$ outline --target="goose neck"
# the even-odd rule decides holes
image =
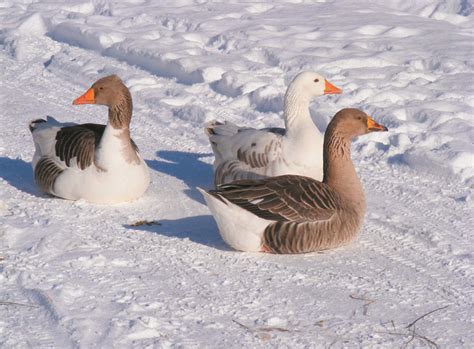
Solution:
[[[285,96],[284,105],[284,111],[285,125],[287,130],[289,131],[293,128],[301,126],[305,126],[308,122],[312,122],[309,110],[310,99],[305,96],[306,95],[298,94],[294,89],[290,87],[287,92]]]
[[[117,97],[116,101],[109,106],[109,123],[113,128],[118,129],[128,129],[131,121],[132,113],[133,106],[132,101],[130,94],[128,90],[121,92]]]
[[[362,185],[358,177],[351,159],[351,138],[335,129],[330,124],[325,134],[323,154],[324,169],[323,182],[327,184],[339,193],[345,202],[358,208],[365,209],[365,199]]]

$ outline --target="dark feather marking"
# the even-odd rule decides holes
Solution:
[[[313,195],[311,184],[316,183],[321,186],[326,186],[322,183],[316,182],[312,179],[306,177],[286,175],[264,180],[256,181],[236,181],[227,185],[220,186],[216,192],[231,202],[249,211],[262,218],[278,221],[293,221],[297,222],[306,221],[319,221],[327,219],[334,214],[335,209],[328,207],[332,205],[320,204],[324,197],[319,196],[313,200],[304,200],[303,197],[308,198],[309,195]],[[329,196],[333,195],[329,191],[325,193]]]
[[[56,135],[55,153],[69,168],[71,165],[71,160],[76,157],[77,166],[82,170],[90,166],[95,160],[95,152],[100,142],[106,126],[99,124],[88,123],[86,124],[64,127],[60,129]],[[138,148],[135,142],[131,139],[131,144],[135,151],[138,152]]]
[[[262,130],[267,131],[278,135],[283,136],[286,134],[286,130],[283,128],[274,127],[272,128],[266,128]]]
[[[71,165],[72,158],[76,157],[77,164],[79,168],[84,169],[90,166],[94,160],[95,148],[97,146],[96,142],[96,138],[93,131],[79,125],[77,126],[62,127],[56,135],[56,143],[55,148],[56,154],[61,160],[65,162],[68,167]],[[84,152],[80,152],[82,148]]]
[[[36,165],[34,170],[35,180],[41,190],[48,193],[52,193],[55,182],[57,178],[63,171],[54,161],[46,157],[42,157]]]
[[[76,154],[76,153],[77,143],[81,140],[79,139],[83,136],[83,132],[76,132],[78,133],[73,133],[67,138],[65,140],[61,149],[62,156],[61,159],[66,159],[66,165],[70,167],[70,159],[77,155],[77,159],[83,158],[78,154]],[[81,148],[78,149],[81,150]]]
[[[29,124],[29,128],[30,132],[33,132],[35,129],[37,125],[37,124],[41,123],[45,123],[48,121],[44,119],[38,119],[31,121]]]

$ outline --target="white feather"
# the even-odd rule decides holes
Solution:
[[[219,231],[224,241],[234,249],[242,251],[257,252],[261,250],[263,233],[265,229],[272,221],[263,219],[233,204],[224,198],[222,198],[223,202],[200,188],[198,189],[204,197],[208,207],[214,217],[219,229]]]
[[[318,180],[322,180],[323,170],[323,136],[313,122],[309,112],[309,102],[313,97],[324,95],[326,81],[321,75],[311,72],[303,72],[296,77],[289,86],[285,98],[284,114],[286,133],[282,135],[264,130],[260,130],[249,128],[241,128],[232,123],[228,122],[221,124],[214,122],[208,124],[212,131],[209,136],[215,155],[214,170],[233,162],[234,173],[227,173],[220,183],[227,183],[237,179],[251,179],[289,174],[308,176]],[[268,165],[260,167],[250,166],[237,158],[239,153],[250,153],[263,154],[268,160]]]
[[[38,123],[32,133],[35,146],[35,152],[32,162],[33,170],[41,157],[45,156],[53,160],[63,171],[55,181],[53,194],[64,199],[75,200],[83,199],[92,203],[110,204],[131,201],[141,196],[147,189],[150,181],[149,170],[143,159],[139,155],[139,163],[128,163],[120,150],[122,146],[123,138],[117,137],[122,130],[116,130],[107,125],[96,153],[95,163],[85,169],[78,168],[74,157],[69,167],[57,156],[55,151],[56,135],[61,127],[75,125],[70,123],[62,124],[49,117],[46,123]]]

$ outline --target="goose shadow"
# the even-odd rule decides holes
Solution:
[[[206,204],[202,196],[196,189],[197,186],[205,189],[213,187],[213,172],[212,165],[205,163],[199,159],[214,155],[211,153],[197,153],[177,151],[157,151],[156,156],[160,159],[150,160],[146,161],[149,167],[154,170],[177,178],[183,181],[189,188],[184,191],[187,196],[196,201],[202,204]]]
[[[160,220],[155,223],[149,224],[145,224],[138,226],[124,225],[125,228],[130,229],[149,232],[169,237],[173,237],[183,239],[188,239],[196,243],[206,245],[221,250],[230,250],[218,233],[218,228],[212,216],[210,215],[199,215],[175,219],[168,219]]]
[[[16,159],[5,157],[0,157],[0,178],[2,178],[10,185],[21,191],[22,191],[37,197],[47,197],[39,190],[34,182],[32,168],[30,163],[20,159]]]

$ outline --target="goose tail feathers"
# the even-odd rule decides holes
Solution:
[[[61,127],[65,126],[72,125],[72,123],[67,124],[63,124],[61,123],[53,117],[51,116],[47,116],[46,119],[41,118],[33,120],[29,123],[29,129],[32,133],[36,130],[42,128],[47,125],[48,126],[56,126]]]
[[[257,252],[261,250],[263,232],[265,228],[270,222],[260,218],[245,210],[231,203],[217,193],[213,192],[208,192],[200,188],[197,188],[204,197],[208,207],[215,219],[219,229],[220,234],[224,241],[233,248],[240,251]]]
[[[205,124],[205,126],[204,130],[206,134],[210,138],[216,136],[223,136],[227,137],[232,136],[239,132],[239,127],[236,125],[228,121],[222,122],[215,120],[214,120]]]
[[[46,123],[48,121],[44,119],[37,119],[32,121],[31,121],[28,126],[31,133],[33,133],[34,130],[37,129],[38,125],[42,123]]]

